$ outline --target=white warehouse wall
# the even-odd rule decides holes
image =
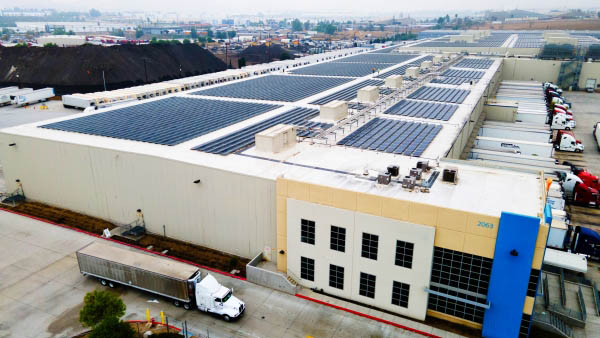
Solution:
[[[16,189],[15,180],[20,178],[27,198],[118,223],[128,223],[135,220],[137,208],[142,209],[148,230],[162,235],[164,223],[167,236],[249,258],[263,251],[265,246],[276,248],[276,222],[275,181],[218,170],[162,158],[132,153],[0,133],[0,159],[3,165],[8,191]],[[199,185],[192,182],[198,179],[202,180]],[[277,259],[274,249],[272,259]],[[13,142],[17,145],[12,147],[7,146]]]
[[[306,287],[322,289],[327,293],[371,305],[421,320],[425,319],[427,309],[428,297],[425,287],[429,287],[432,266],[435,231],[434,227],[410,223],[383,217],[287,198],[287,269],[298,283]],[[413,263],[411,269],[395,265],[396,241],[401,240],[414,243]],[[391,303],[393,280],[410,285],[408,308],[401,307]],[[361,257],[363,232],[379,236],[377,260]],[[359,295],[360,272],[376,275],[375,299]],[[330,233],[331,225],[346,228],[345,252],[330,250]],[[342,290],[329,286],[329,264],[344,266],[344,289]],[[304,243],[300,241],[301,219],[315,221],[315,245]],[[315,260],[314,282],[300,278],[300,265],[301,255]]]

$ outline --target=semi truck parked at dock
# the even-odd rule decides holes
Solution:
[[[55,96],[53,88],[44,88],[40,89],[30,92],[16,95],[12,102],[18,106],[22,106],[34,103],[46,101],[51,97]]]
[[[162,257],[140,252],[133,249],[124,248],[102,242],[94,242],[75,252],[82,275],[98,278],[101,284],[111,287],[123,285],[132,287],[171,299],[175,306],[182,306],[186,309],[196,308],[201,311],[211,313],[219,316],[226,322],[240,317],[245,310],[245,303],[233,296],[233,290],[223,286],[211,275],[203,272],[197,267]]]
[[[14,100],[16,96],[33,92],[33,88],[23,88],[16,91],[11,91],[7,93],[1,94],[0,95],[0,106],[11,104],[13,100]]]

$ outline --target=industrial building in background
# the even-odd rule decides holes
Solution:
[[[481,330],[485,337],[512,337],[529,335],[552,216],[545,171],[531,168],[524,170],[482,164],[464,154],[493,146],[492,137],[478,134],[485,119],[512,122],[525,109],[503,90],[514,80],[538,81],[516,84],[533,87],[532,97],[545,102],[542,81],[556,81],[552,74],[562,66],[544,60],[456,55],[424,42],[399,48],[395,46],[368,51],[354,49],[276,63],[265,72],[241,70],[239,75],[221,82],[200,82],[183,91],[62,118],[4,129],[0,133],[0,151],[8,188],[32,199],[121,224],[129,223],[141,210],[146,230],[268,264],[276,264],[279,280],[260,278],[262,263],[254,266],[247,279],[288,292],[303,287],[420,320],[430,316]],[[469,44],[483,39],[497,45],[501,37],[491,32],[443,37],[450,43]],[[599,76],[600,63],[580,68],[581,77]],[[520,34],[507,34],[502,45],[519,43]],[[553,147],[540,146],[531,151],[552,157]],[[85,107],[95,105],[96,96],[79,97]]]

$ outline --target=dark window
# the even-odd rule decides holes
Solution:
[[[375,290],[376,276],[361,272],[360,277],[360,283],[359,294],[366,297],[373,298],[374,298],[375,294]]]
[[[309,244],[315,244],[315,222],[309,220],[301,219],[301,242]]]
[[[410,269],[412,268],[412,264],[414,247],[413,243],[397,240],[395,260],[395,264],[406,268]]]
[[[370,259],[377,260],[378,244],[378,235],[369,234],[367,233],[363,233],[362,242],[362,257],[368,258]]]
[[[301,266],[300,277],[307,280],[314,281],[314,259],[307,258],[305,257],[301,257]]]
[[[330,246],[331,250],[337,250],[335,251],[345,252],[345,247],[346,229],[341,227],[333,226],[332,224],[331,229],[331,241]]]
[[[330,263],[329,278],[329,286],[335,288],[343,290],[344,284],[344,267],[338,266],[331,264]]]
[[[392,296],[391,304],[396,305],[406,308],[408,308],[409,295],[410,285],[401,282],[393,281]]]

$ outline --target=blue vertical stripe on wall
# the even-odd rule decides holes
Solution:
[[[487,337],[500,337],[505,338],[518,337],[523,312],[523,308],[528,286],[531,268],[540,222],[539,218],[511,213],[503,212],[500,219],[487,299],[491,307],[485,311],[482,336]]]

